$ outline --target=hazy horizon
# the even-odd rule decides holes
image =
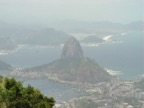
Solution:
[[[143,0],[106,0],[108,1],[100,0],[60,0],[62,1],[54,0],[27,0],[23,1],[15,0],[0,0],[0,20],[2,21],[14,23],[39,23],[43,23],[41,24],[57,21],[71,20],[80,21],[85,21],[92,22],[107,21],[121,23],[128,23],[138,21],[144,21],[144,15],[141,10],[144,10],[144,4]]]

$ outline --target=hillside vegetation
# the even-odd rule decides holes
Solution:
[[[23,87],[22,82],[18,81],[17,81],[13,78],[7,78],[7,77],[5,78],[1,76],[0,77],[0,108],[52,108],[54,106],[55,102],[53,98],[51,98],[47,97],[42,94],[41,93],[38,89],[36,89],[33,87],[29,85],[27,87]]]

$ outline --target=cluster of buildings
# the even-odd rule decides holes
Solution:
[[[144,94],[143,90],[139,89],[140,88],[135,88],[134,83],[134,81],[125,81],[121,80],[118,78],[113,78],[110,83],[101,83],[94,87],[92,87],[89,91],[88,89],[89,95],[74,99],[71,100],[62,104],[54,108],[144,108]]]
[[[140,89],[137,89],[133,90],[129,92],[126,94],[124,95],[127,97],[135,97],[135,98],[144,100],[144,91],[143,93]]]

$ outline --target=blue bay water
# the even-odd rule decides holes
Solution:
[[[144,74],[144,33],[142,32],[133,32],[126,35],[122,35],[114,36],[112,38],[113,41],[107,42],[101,44],[97,47],[89,46],[83,46],[84,54],[85,56],[93,59],[103,67],[106,68],[116,71],[119,71],[123,73],[123,77],[131,79],[132,78],[136,78],[140,75]],[[16,52],[15,53],[11,53],[7,55],[0,55],[0,59],[3,60],[12,65],[15,67],[25,68],[29,67],[36,66],[49,63],[56,59],[60,58],[62,47],[58,47],[40,46],[24,46]],[[120,41],[123,43],[118,43]]]
[[[112,38],[113,42],[110,42],[106,44],[101,44],[99,47],[95,48],[86,48],[85,54],[90,57],[94,59],[104,67],[114,70],[116,70],[122,72],[122,75],[119,77],[126,79],[136,79],[140,76],[144,74],[144,32],[133,32],[126,35],[122,35],[114,36]],[[92,53],[89,53],[90,52]]]
[[[119,77],[123,79],[136,79],[140,76],[144,74],[144,35],[142,31],[142,33],[138,33],[134,32],[136,33],[130,33],[125,35],[121,35],[113,36],[110,41],[101,44],[100,43],[98,47],[90,46],[82,46],[83,48],[84,54],[85,56],[93,59],[100,65],[105,68],[115,71],[119,71],[122,73]],[[56,59],[60,58],[62,47],[58,47],[40,46],[24,46],[16,52],[5,55],[0,55],[0,60],[2,60],[8,63],[9,63],[15,67],[20,68],[25,68],[49,63]],[[25,85],[30,84],[38,88],[45,94],[49,96],[53,96],[58,102],[61,102],[70,99],[74,97],[80,96],[84,94],[84,91],[81,91],[81,89],[76,89],[77,87],[72,86],[64,84],[62,84],[44,79],[26,79],[24,82]],[[0,74],[4,74],[5,73],[0,73]],[[19,79],[22,80],[24,79]]]
[[[85,92],[82,88],[75,85],[65,84],[59,83],[51,80],[45,79],[31,79],[17,78],[18,80],[23,81],[24,86],[27,86],[29,84],[37,88],[44,94],[50,97],[54,97],[54,98],[58,104],[59,103],[60,103],[71,99],[75,97],[75,98],[77,97],[84,96],[86,94],[86,90]]]
[[[122,74],[123,75],[119,77],[131,79],[136,78],[141,75],[144,74],[144,34],[143,32],[139,33],[133,32],[126,35],[122,35],[114,36],[112,37],[112,41],[106,42],[101,44],[97,47],[89,46],[83,46],[84,54],[85,56],[93,59],[99,64],[103,67],[108,69],[116,71],[120,71]],[[62,47],[58,47],[40,46],[24,46],[16,52],[15,53],[11,53],[7,55],[0,55],[0,59],[6,61],[6,62],[11,64],[15,67],[25,68],[29,67],[36,66],[49,63],[56,59],[60,58]],[[121,41],[121,43],[117,43],[120,41]]]

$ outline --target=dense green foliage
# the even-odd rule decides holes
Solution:
[[[49,98],[43,95],[40,91],[29,85],[27,87],[23,87],[22,84],[22,82],[18,81],[17,81],[13,78],[5,78],[1,76],[0,77],[0,108],[52,108],[54,106],[55,102],[53,98]]]

